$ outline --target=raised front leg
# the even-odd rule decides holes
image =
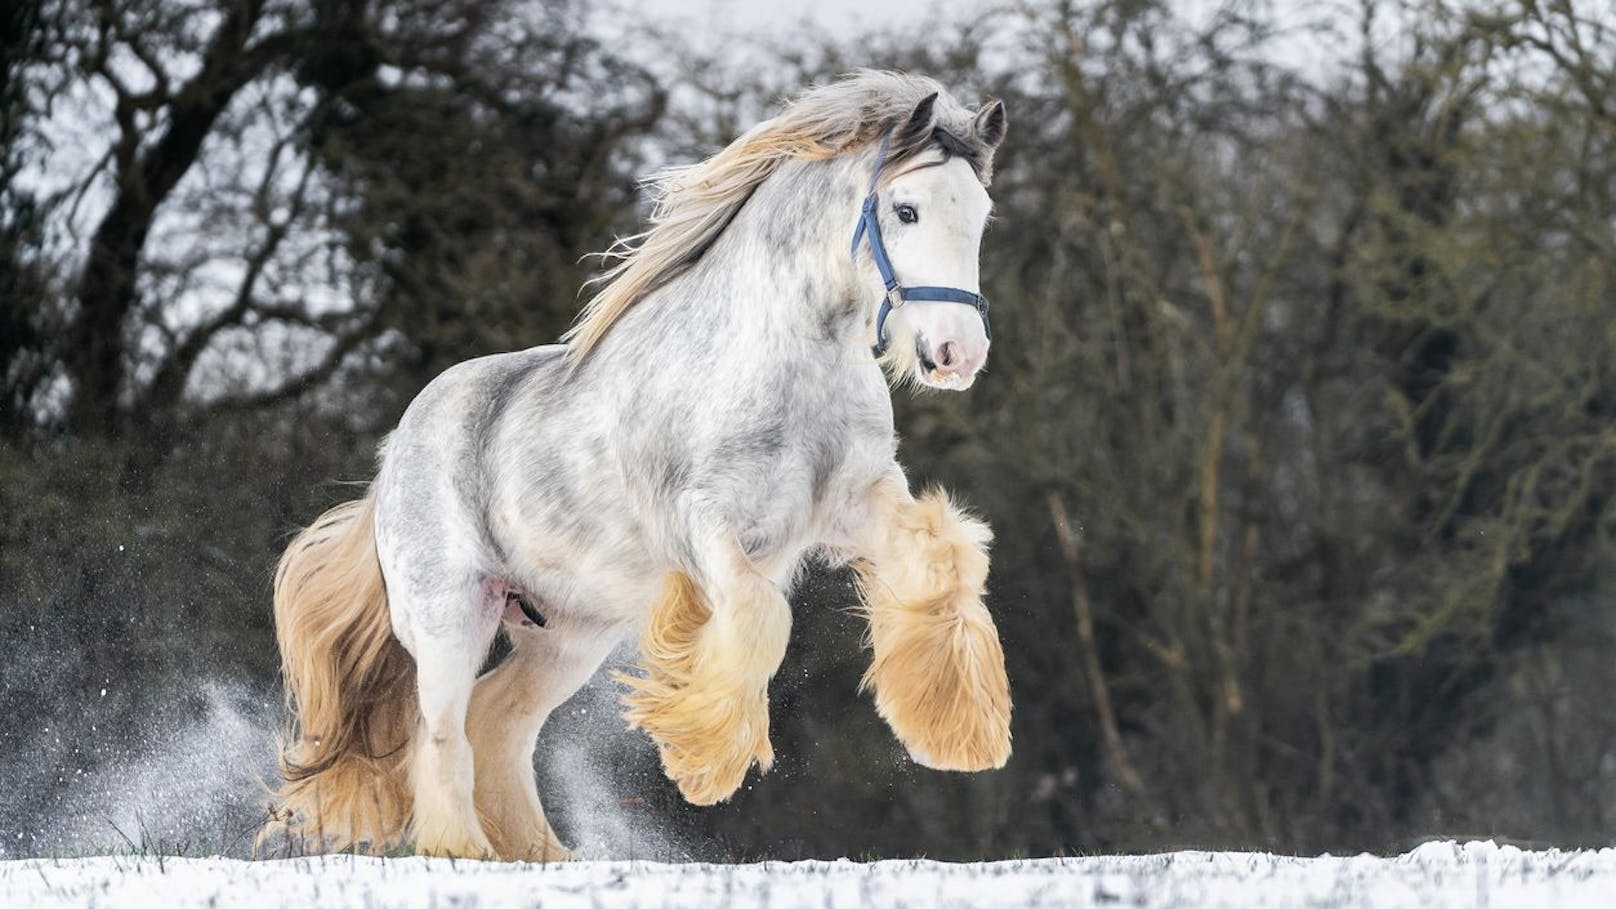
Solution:
[[[668,574],[661,599],[652,612],[642,645],[643,676],[618,675],[631,690],[624,698],[628,723],[646,730],[657,744],[665,774],[677,783],[687,801],[701,806],[724,801],[736,791],[754,760],[765,773],[774,762],[768,736],[767,684],[783,658],[790,628],[789,605],[779,589],[753,567],[738,545],[730,544],[718,558],[704,590],[681,571]]]
[[[874,692],[876,708],[918,763],[935,769],[975,771],[1003,766],[1011,753],[1010,715],[1011,703],[1003,653],[993,620],[982,601],[989,565],[987,547],[993,535],[986,524],[959,511],[939,489],[914,499],[900,475],[880,484],[872,493],[855,567],[869,619],[873,660],[861,686]]]

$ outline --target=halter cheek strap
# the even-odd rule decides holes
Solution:
[[[884,324],[890,312],[911,301],[930,302],[950,302],[971,306],[976,309],[982,320],[985,333],[991,340],[991,330],[988,316],[989,302],[981,294],[954,287],[938,286],[905,286],[898,280],[883,242],[879,218],[879,197],[877,188],[889,146],[890,134],[881,141],[872,175],[869,190],[862,204],[861,214],[852,239],[850,254],[855,261],[861,244],[867,237],[872,258],[886,288],[876,319],[877,338],[873,353],[880,357],[889,346]]]

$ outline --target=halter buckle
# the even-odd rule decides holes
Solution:
[[[903,290],[902,286],[896,284],[886,289],[886,298],[891,309],[896,309],[900,308],[904,305]]]

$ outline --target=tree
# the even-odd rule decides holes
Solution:
[[[164,428],[207,411],[240,410],[297,398],[319,387],[392,331],[426,344],[422,313],[436,309],[438,324],[475,323],[492,288],[507,294],[499,316],[511,316],[518,295],[547,315],[538,324],[553,329],[579,272],[574,262],[622,210],[632,183],[624,174],[624,149],[655,122],[663,104],[659,88],[582,33],[580,8],[565,0],[543,4],[279,4],[258,0],[180,7],[141,0],[57,0],[42,7],[32,50],[17,69],[49,96],[59,116],[108,120],[112,140],[45,205],[71,236],[87,221],[70,294],[49,304],[64,330],[50,353],[70,393],[61,421],[75,436],[118,436],[132,428]],[[256,358],[280,361],[267,372],[232,373],[226,362],[232,344],[257,346]],[[481,172],[488,194],[468,200],[452,165]],[[24,111],[20,128],[50,131],[50,114]],[[512,277],[545,274],[549,292],[535,300],[532,279],[512,289]],[[468,267],[476,251],[520,249],[499,260]],[[431,254],[399,231],[436,233]]]

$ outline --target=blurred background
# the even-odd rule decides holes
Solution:
[[[997,857],[1193,847],[1296,851],[1401,850],[1429,835],[1487,835],[1535,844],[1606,845],[1616,819],[1616,576],[1616,15],[1602,2],[1030,0],[1012,5],[820,2],[799,16],[744,3],[654,0],[608,7],[568,0],[11,0],[0,16],[0,857],[146,847],[247,854],[281,716],[269,606],[270,569],[290,533],[369,478],[376,445],[423,383],[458,360],[553,341],[575,315],[590,253],[636,228],[638,176],[711,153],[801,88],[863,66],[927,72],[965,99],[1004,97],[1011,115],[982,262],[996,339],[990,369],[969,393],[897,396],[903,455],[918,483],[946,483],[997,528],[992,593],[1016,698],[1015,755],[1005,770],[965,778],[913,767],[855,688],[866,661],[849,577],[819,571],[798,591],[795,640],[772,690],[777,768],[716,809],[683,806],[645,739],[620,728],[611,682],[597,682],[551,722],[540,750],[543,791],[563,834],[595,855],[678,858]]]

